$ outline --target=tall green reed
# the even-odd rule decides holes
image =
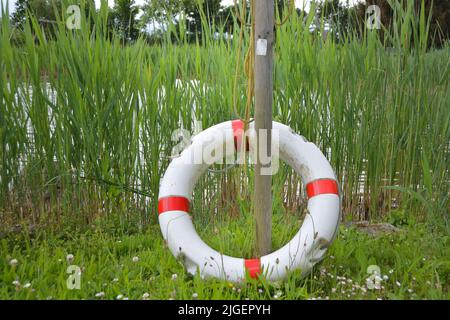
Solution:
[[[149,46],[141,39],[127,46],[107,29],[107,11],[103,8],[95,17],[82,20],[81,30],[67,30],[63,13],[54,28],[54,38],[47,37],[33,17],[25,26],[23,46],[12,45],[10,37],[12,31],[8,19],[2,19],[0,41],[1,90],[0,109],[0,209],[4,221],[15,222],[28,217],[37,222],[74,220],[84,224],[120,212],[120,222],[134,221],[139,225],[155,221],[159,182],[170,160],[171,150],[179,141],[172,139],[173,130],[181,128],[193,132],[196,119],[203,128],[237,117],[233,110],[233,89],[239,25],[236,21],[232,40],[223,36],[223,26],[209,26],[204,18],[202,38],[192,45],[184,35],[182,25],[169,25],[167,37],[161,45]],[[429,20],[423,11],[416,13],[411,6],[396,8],[396,21],[384,44],[376,31],[366,30],[361,38],[356,32],[342,37],[339,41],[311,34],[308,29],[314,17],[293,15],[290,20],[276,31],[274,119],[290,126],[322,149],[335,169],[343,191],[343,206],[347,219],[381,219],[397,206],[420,215],[424,205],[411,200],[408,194],[389,186],[400,186],[417,192],[427,187],[426,181],[432,181],[427,200],[441,204],[432,208],[443,216],[448,215],[449,121],[449,47],[436,51],[426,49]],[[205,218],[212,213],[250,211],[252,176],[235,169],[222,174],[209,173],[199,182],[194,194],[194,213]],[[274,180],[275,203],[291,212],[301,213],[304,204],[301,181],[288,167],[283,166]],[[238,109],[243,112],[245,101],[245,79],[241,75],[238,80]],[[395,44],[395,50],[386,50],[388,44]],[[178,34],[175,43],[170,32]]]

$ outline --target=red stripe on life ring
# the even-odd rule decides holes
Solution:
[[[261,275],[261,264],[260,259],[245,259],[245,267],[248,271],[251,278],[257,278],[260,273]]]
[[[338,185],[336,181],[331,179],[321,179],[309,183],[306,187],[307,194],[308,198],[311,198],[318,195],[325,194],[334,194],[339,195]]]
[[[179,196],[169,196],[171,197],[166,197],[159,200],[158,203],[158,210],[159,214],[162,214],[169,211],[183,211],[189,214],[189,210],[190,202],[187,198]]]
[[[234,139],[234,143],[235,149],[239,151],[241,150],[242,138],[244,134],[244,122],[241,120],[236,120],[232,121],[232,126]],[[246,139],[246,151],[250,150],[249,149],[248,139]]]

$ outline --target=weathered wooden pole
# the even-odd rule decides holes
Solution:
[[[258,153],[255,169],[254,206],[255,206],[257,253],[261,256],[270,253],[271,249],[272,207],[272,175],[262,174],[261,169],[270,167],[271,163],[267,164],[260,161],[262,157],[271,155],[272,108],[273,100],[273,53],[274,31],[274,0],[256,0],[254,3],[255,15],[254,13],[255,25],[255,58],[254,69],[255,119],[255,127],[258,139]],[[266,129],[267,135],[260,133]]]

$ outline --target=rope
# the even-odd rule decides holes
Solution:
[[[215,170],[213,169],[208,169],[208,172],[216,174],[217,173],[224,173],[230,170],[236,166],[235,162],[234,164],[231,164],[227,166],[222,169]]]
[[[254,48],[255,42],[255,0],[250,0],[250,16],[251,21],[250,25],[251,31],[250,30],[249,46],[244,59],[244,72],[247,79],[246,98],[247,96],[244,118],[241,118],[237,109],[237,84],[239,76],[240,64],[240,58],[242,50],[244,38],[244,29],[247,25],[246,21],[247,9],[247,0],[243,0],[242,3],[241,13],[239,12],[237,0],[234,0],[235,13],[241,25],[239,36],[238,50],[236,56],[236,68],[234,77],[233,92],[233,106],[235,115],[244,122],[244,132],[247,131],[250,121],[252,104],[254,96],[254,72],[255,52]],[[276,27],[280,27],[288,21],[294,12],[295,4],[295,0],[290,0],[289,11],[286,17],[285,17],[279,22],[275,22]]]
[[[233,88],[233,106],[235,115],[244,122],[244,132],[248,129],[248,125],[250,121],[250,112],[254,94],[254,74],[253,70],[254,60],[254,35],[255,31],[254,16],[254,0],[251,0],[251,22],[250,43],[244,61],[244,72],[247,78],[247,86],[246,93],[247,99],[245,109],[245,114],[244,119],[241,118],[237,109],[237,85],[240,67],[240,58],[242,50],[244,38],[244,28],[246,25],[246,18],[247,10],[246,1],[242,1],[242,15],[239,13],[238,8],[237,0],[234,0],[235,10],[236,15],[241,24],[238,47],[236,58],[236,67]]]
[[[234,0],[234,4],[235,14],[238,20],[241,24],[239,35],[238,49],[236,55],[236,67],[233,86],[233,108],[236,117],[244,122],[244,133],[248,130],[249,125],[251,121],[251,110],[254,97],[254,86],[255,82],[254,75],[255,51],[255,0],[250,0],[250,24],[246,24],[247,16],[247,0],[242,0],[242,6],[240,11],[237,0]],[[250,26],[249,46],[244,58],[244,72],[247,79],[246,96],[247,98],[245,108],[244,118],[240,117],[237,106],[237,86],[240,68],[240,61],[244,39],[244,28]],[[295,7],[295,0],[290,0],[290,6],[288,14],[279,22],[275,22],[275,26],[279,27],[285,24],[291,16]],[[211,172],[215,173],[228,171],[232,166],[218,171],[208,170]]]

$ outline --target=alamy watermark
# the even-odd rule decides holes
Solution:
[[[67,267],[66,272],[66,273],[69,274],[68,278],[66,280],[67,289],[72,290],[80,290],[81,288],[81,269],[79,266],[75,265],[71,265]]]
[[[179,158],[184,152],[182,159],[184,164],[204,164],[208,165],[219,164],[233,165],[242,164],[256,164],[258,158],[261,165],[261,175],[273,175],[277,173],[279,168],[279,131],[272,128],[270,138],[268,130],[262,129],[257,133],[255,129],[251,128],[245,131],[229,129],[223,130],[215,130],[209,131],[210,135],[201,134],[191,137],[191,133],[187,130],[183,129],[177,129],[172,134],[172,141],[178,143],[172,148],[171,158]],[[272,146],[269,154],[268,145]]]
[[[79,6],[77,5],[71,5],[66,9],[66,13],[68,16],[66,20],[66,27],[70,30],[77,30],[81,29],[81,10]]]
[[[381,270],[379,266],[375,265],[369,265],[367,269],[367,274],[369,274],[369,276],[366,280],[366,284],[367,288],[371,290],[375,289],[377,290],[381,289],[381,280],[382,282],[381,274]]]
[[[366,27],[371,30],[376,29],[378,30],[381,29],[381,10],[379,6],[375,5],[372,5],[368,6],[365,13],[366,19]]]

